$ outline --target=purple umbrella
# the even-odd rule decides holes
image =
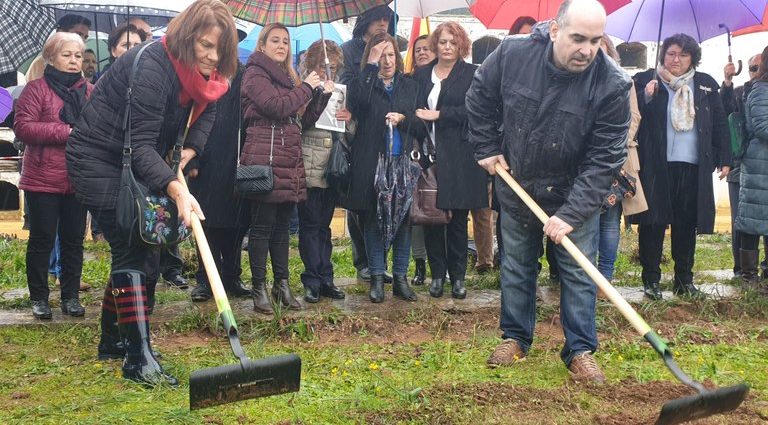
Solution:
[[[607,19],[606,33],[626,41],[657,41],[678,33],[685,33],[701,42],[727,32],[727,28],[736,30],[760,23],[766,7],[767,0],[635,0],[610,14]]]
[[[9,115],[13,108],[13,98],[11,94],[4,88],[0,88],[0,122],[5,120],[5,118]]]

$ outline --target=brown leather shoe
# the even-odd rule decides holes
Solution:
[[[525,360],[526,355],[514,339],[505,339],[496,348],[487,361],[488,366],[493,368],[503,366],[510,366],[514,364]]]
[[[604,383],[605,377],[592,355],[588,352],[582,352],[574,357],[571,362],[569,368],[571,378],[574,382],[581,383],[589,382],[598,383]]]

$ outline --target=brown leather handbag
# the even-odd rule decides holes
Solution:
[[[451,211],[441,209],[437,207],[437,195],[438,191],[437,182],[437,169],[435,153],[435,148],[431,139],[428,134],[423,143],[426,149],[425,158],[426,167],[422,167],[422,172],[418,179],[416,188],[414,192],[410,213],[410,223],[413,225],[443,225],[449,223],[452,217]],[[421,163],[422,155],[417,149],[416,143],[414,143],[414,147],[411,153],[411,160]]]

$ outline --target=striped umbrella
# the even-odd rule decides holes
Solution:
[[[221,0],[228,6],[235,17],[264,26],[269,23],[280,23],[288,27],[295,27],[310,23],[329,22],[350,17],[358,16],[367,10],[380,5],[387,5],[392,0]]]
[[[2,0],[0,4],[0,49],[0,73],[13,72],[29,58],[39,53],[48,37],[55,27],[56,23],[53,11],[42,7],[34,0],[22,0],[16,1]]]

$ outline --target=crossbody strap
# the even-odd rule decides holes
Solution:
[[[131,115],[132,91],[133,81],[137,72],[139,60],[143,52],[151,45],[155,42],[151,42],[140,48],[133,62],[130,76],[125,98],[125,109],[122,126],[123,134],[123,146],[122,161],[123,167],[131,168],[131,163],[132,150],[131,145],[131,128],[130,123]]]

